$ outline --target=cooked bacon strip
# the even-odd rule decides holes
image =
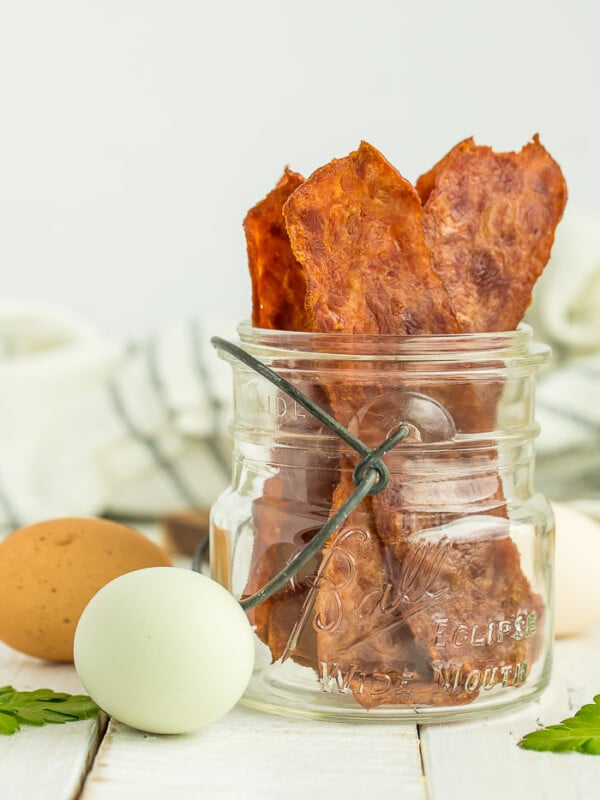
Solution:
[[[417,334],[427,332],[455,332],[459,330],[442,283],[432,268],[423,233],[421,205],[416,191],[375,148],[363,141],[358,150],[319,169],[294,191],[285,205],[283,212],[293,252],[305,271],[309,330],[324,332]]]
[[[306,287],[302,269],[293,255],[282,215],[282,207],[290,195],[304,180],[302,176],[286,168],[276,187],[249,211],[244,221],[249,269],[252,285],[252,322],[255,327],[284,330],[308,330],[305,308]],[[322,502],[326,513],[333,487],[327,488],[323,481],[313,487],[315,471],[308,470],[310,457],[306,454],[306,468],[283,469],[265,482],[261,497],[254,501],[252,509],[254,536],[251,566],[244,594],[251,595],[282,569],[293,553],[304,545],[302,537],[316,533],[314,518],[304,502],[308,489],[316,498],[320,492],[326,492]],[[307,590],[299,580],[294,587],[287,587],[251,611],[249,615],[258,636],[270,649],[274,660],[281,657],[287,638],[301,607]],[[310,626],[296,646],[295,658],[302,663],[314,663],[317,651],[314,632]]]
[[[256,327],[299,331],[308,329],[304,305],[306,290],[302,269],[292,253],[282,214],[282,207],[290,195],[304,180],[302,176],[286,168],[284,174],[274,189],[248,212],[244,221],[244,228],[247,244],[248,262],[252,285],[252,324]]]
[[[424,204],[425,238],[433,259],[434,268],[444,283],[461,328],[465,332],[512,330],[518,325],[531,301],[532,287],[548,261],[556,227],[563,213],[567,195],[565,182],[559,166],[540,143],[537,135],[518,153],[494,153],[490,147],[477,146],[471,138],[460,143],[435,166],[418,180],[417,189]]]

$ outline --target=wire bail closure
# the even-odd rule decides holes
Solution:
[[[409,429],[402,424],[376,448],[371,450],[368,446],[292,384],[240,347],[219,337],[212,337],[211,343],[215,349],[223,350],[259,374],[287,395],[355,450],[361,457],[353,472],[354,491],[306,546],[293,557],[280,572],[255,593],[239,601],[243,609],[247,611],[267,600],[291,579],[325,544],[331,536],[368,495],[376,495],[387,487],[390,479],[389,470],[381,458],[409,435]],[[199,572],[204,548],[196,553],[192,568]]]

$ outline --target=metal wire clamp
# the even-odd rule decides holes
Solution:
[[[239,601],[244,610],[249,610],[267,600],[288,582],[321,549],[332,535],[364,499],[367,495],[376,495],[387,487],[390,478],[388,468],[381,458],[408,436],[409,430],[405,425],[401,425],[377,447],[371,450],[368,446],[292,384],[241,348],[219,337],[212,337],[211,344],[217,349],[225,351],[256,372],[287,395],[355,450],[361,457],[353,472],[354,491],[306,546],[293,557],[280,572],[255,593]],[[193,569],[199,572],[203,553],[200,549],[194,558]]]

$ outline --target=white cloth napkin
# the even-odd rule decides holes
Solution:
[[[537,444],[537,475],[540,488],[553,499],[571,501],[595,516],[600,517],[600,214],[592,215],[570,210],[559,226],[550,261],[534,292],[534,301],[526,320],[534,327],[535,337],[550,343],[554,358],[540,376],[537,389],[536,415],[542,429]]]
[[[0,306],[0,527],[7,529],[51,516],[109,514],[148,517],[187,506],[206,507],[229,481],[229,444],[225,431],[230,415],[231,378],[228,367],[219,360],[208,341],[211,334],[234,336],[234,327],[221,323],[178,323],[165,327],[152,340],[129,347],[113,340],[63,309],[29,304]]]
[[[552,346],[555,366],[564,361],[591,354],[600,355],[600,213],[592,214],[569,210],[558,227],[550,261],[535,288],[533,303],[527,317],[536,334]]]

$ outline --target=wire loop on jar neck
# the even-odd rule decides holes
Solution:
[[[240,347],[219,337],[212,337],[211,344],[217,349],[225,351],[252,369],[287,395],[356,451],[362,457],[353,471],[354,490],[347,499],[308,544],[289,561],[283,569],[254,594],[240,600],[240,604],[244,610],[249,610],[267,600],[288,582],[325,544],[331,536],[368,495],[375,495],[384,490],[390,481],[389,471],[383,460],[383,456],[395,447],[410,434],[408,426],[401,424],[379,445],[371,450],[368,446],[292,384]],[[199,550],[194,558],[193,569],[199,572],[203,553]]]

